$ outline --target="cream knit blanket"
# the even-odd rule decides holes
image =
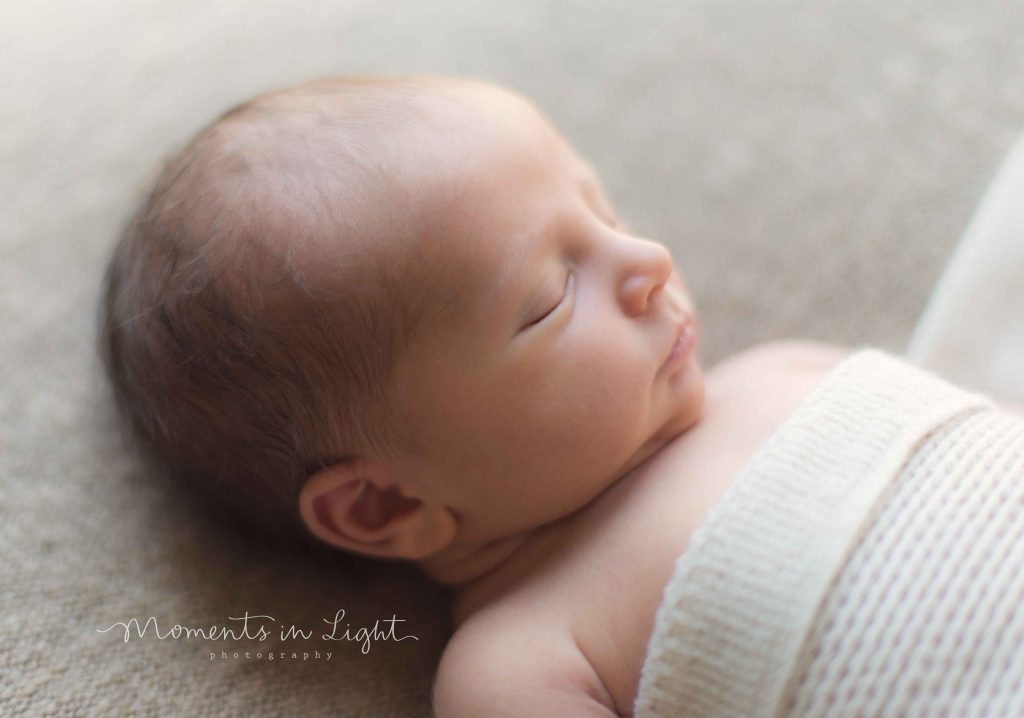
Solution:
[[[882,351],[865,348],[841,363],[766,442],[709,515],[678,562],[659,607],[634,709],[638,717],[991,715],[1024,717],[1024,421],[1000,411],[986,396],[970,393]]]

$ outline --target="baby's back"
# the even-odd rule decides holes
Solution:
[[[758,449],[849,351],[830,345],[806,342],[778,342],[756,346],[725,361],[707,373],[704,415],[697,425],[606,491],[584,509],[541,535],[529,550],[537,557],[529,572],[483,606],[461,606],[460,626],[444,655],[434,695],[441,718],[451,715],[631,715],[647,645],[663,590],[694,529]]]

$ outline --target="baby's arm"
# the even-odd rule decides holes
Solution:
[[[611,698],[601,681],[568,632],[557,631],[552,636],[536,626],[514,628],[488,620],[489,625],[468,623],[459,629],[446,648],[434,684],[434,710],[437,718],[564,718],[568,716],[584,718],[612,718],[618,716]]]

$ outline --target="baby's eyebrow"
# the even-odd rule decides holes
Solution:
[[[513,245],[503,257],[499,270],[496,286],[496,294],[499,299],[505,296],[513,284],[514,279],[521,274],[522,269],[528,260],[522,242],[511,241]]]

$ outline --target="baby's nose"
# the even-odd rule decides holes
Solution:
[[[671,276],[673,265],[671,253],[664,245],[653,241],[631,238],[625,251],[619,288],[620,302],[627,314],[634,316],[647,312],[650,304]]]

